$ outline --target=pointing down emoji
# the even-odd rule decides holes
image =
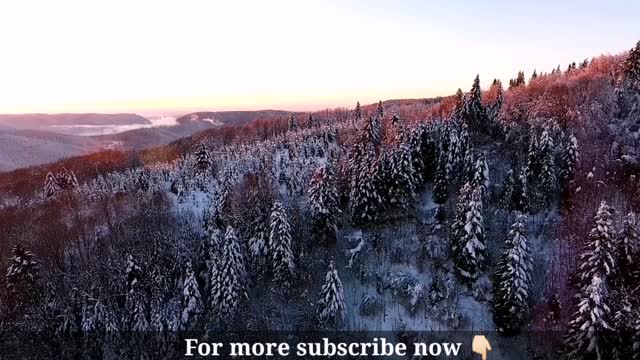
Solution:
[[[489,342],[485,336],[481,335],[477,335],[473,337],[472,346],[472,351],[481,355],[482,356],[482,360],[487,360],[487,352],[492,350],[491,346]]]

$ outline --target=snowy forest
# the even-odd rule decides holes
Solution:
[[[382,101],[375,104],[263,119],[236,128],[208,130],[151,150],[122,153],[109,151],[61,161],[35,173],[19,171],[0,175],[0,300],[0,348],[21,350],[14,358],[179,358],[183,355],[173,345],[186,333],[357,331],[393,333],[399,339],[415,331],[483,331],[497,334],[496,354],[511,339],[547,333],[541,343],[522,347],[521,359],[640,359],[640,242],[638,232],[640,205],[640,43],[619,55],[604,55],[547,71],[520,72],[504,86],[500,80],[470,78],[470,89],[437,99]],[[138,346],[141,338],[159,345]]]

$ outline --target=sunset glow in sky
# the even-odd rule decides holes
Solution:
[[[632,1],[577,1],[336,1],[160,1],[134,0],[123,1],[22,0],[1,2],[0,8],[0,113],[47,112],[144,112],[164,110],[219,110],[272,108],[298,110],[308,110],[395,98],[418,98],[452,94],[459,87],[467,90],[477,72],[486,86],[495,76],[506,81],[520,70],[530,73],[534,68],[544,71],[602,53],[618,53],[632,47],[640,37],[637,15],[640,11],[640,2]]]

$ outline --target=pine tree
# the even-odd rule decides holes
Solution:
[[[365,141],[369,142],[371,144],[376,148],[380,145],[382,137],[382,126],[381,119],[377,115],[369,116],[367,120],[364,125],[363,134],[366,139]]]
[[[289,121],[288,125],[289,131],[295,131],[297,128],[297,122],[296,118],[294,113],[290,114]]]
[[[210,172],[213,163],[210,155],[208,150],[204,144],[198,144],[195,148],[194,154],[195,160],[196,172],[200,174],[206,174]]]
[[[288,217],[281,202],[275,202],[271,213],[270,224],[269,251],[273,268],[274,280],[277,284],[286,289],[292,284],[294,273],[294,261],[291,246],[291,231]]]
[[[590,232],[589,237],[579,257],[581,263],[579,268],[583,287],[589,286],[594,276],[599,276],[602,281],[606,282],[617,273],[616,250],[616,236],[612,221],[612,213],[615,211],[603,201],[600,205],[594,220],[594,226]]]
[[[320,243],[334,243],[336,239],[337,225],[339,217],[341,213],[338,202],[338,195],[335,176],[331,166],[322,166],[316,170],[311,182],[309,189],[309,198],[308,202],[312,220],[313,232],[314,235]]]
[[[539,148],[541,162],[540,173],[540,186],[539,188],[542,194],[543,205],[549,205],[556,191],[556,181],[554,165],[553,143],[547,130],[544,130],[540,139]]]
[[[6,287],[7,293],[11,296],[14,303],[20,305],[23,300],[29,300],[35,287],[39,272],[39,264],[33,253],[25,248],[21,243],[17,243],[12,250],[12,255],[10,259],[5,278]]]
[[[263,176],[255,176],[255,185],[250,187],[247,196],[247,204],[250,204],[245,233],[248,240],[247,244],[248,250],[248,265],[254,277],[260,277],[266,270],[268,251],[268,241],[270,229],[270,220],[271,210],[273,201],[271,195],[270,185],[265,180],[266,174]]]
[[[224,243],[220,255],[221,259],[212,275],[212,287],[209,301],[215,315],[222,320],[229,320],[238,313],[247,298],[247,275],[244,257],[241,250],[235,230],[230,226],[228,226],[224,238]]]
[[[496,98],[491,104],[489,108],[490,113],[492,118],[497,119],[500,111],[501,110],[504,103],[504,97],[502,83],[498,80],[496,80],[496,82],[494,86],[496,89]]]
[[[519,173],[517,169],[517,165],[513,164],[510,170],[508,171],[503,192],[502,203],[505,208],[525,213],[528,209],[528,204],[526,184],[526,176],[523,168]]]
[[[531,131],[530,138],[529,147],[528,151],[525,171],[526,175],[526,182],[531,194],[535,194],[539,183],[539,179],[541,175],[542,169],[542,161],[540,157],[539,145],[537,137],[535,133]]]
[[[325,278],[325,282],[320,293],[319,308],[318,312],[320,321],[326,324],[332,324],[337,325],[344,319],[346,312],[346,306],[344,302],[344,290],[333,261],[330,262],[329,270]]]
[[[306,127],[310,129],[314,127],[315,127],[315,119],[314,119],[312,114],[309,114],[306,125]]]
[[[450,181],[447,163],[447,157],[441,153],[438,162],[438,164],[433,192],[433,196],[434,200],[437,204],[445,204],[449,196],[449,189]]]
[[[569,324],[569,330],[564,342],[564,350],[562,354],[562,359],[570,360],[577,359],[608,359],[611,355],[608,350],[610,347],[610,343],[607,338],[607,333],[612,330],[611,321],[612,316],[610,307],[608,305],[608,294],[605,281],[600,274],[594,274],[588,285],[577,297],[578,301],[577,305],[578,309]]]
[[[618,244],[617,249],[619,278],[617,283],[631,287],[635,285],[638,279],[635,278],[637,265],[637,261],[640,249],[640,239],[636,227],[635,214],[629,213],[625,218],[622,225],[622,228],[618,236]]]
[[[560,318],[562,307],[559,297],[558,293],[554,291],[548,299],[546,303],[547,307],[547,311],[544,317],[543,321],[549,328],[553,328],[557,325]]]
[[[465,214],[465,223],[464,230],[457,235],[461,237],[455,241],[459,246],[454,254],[454,264],[459,275],[466,281],[475,281],[480,275],[481,270],[484,268],[486,249],[482,211],[482,199],[481,190],[477,188],[472,191],[470,199],[467,204],[463,209]]]
[[[387,190],[391,204],[404,209],[408,206],[411,200],[415,197],[417,185],[416,172],[413,166],[411,150],[408,143],[402,142],[393,151],[390,163],[390,167],[389,186]]]
[[[131,253],[127,257],[125,270],[126,288],[127,292],[125,302],[125,308],[127,312],[125,319],[125,326],[132,331],[143,332],[149,330],[149,324],[147,319],[146,293],[143,288],[143,272],[142,268]]]
[[[560,177],[561,197],[563,204],[565,208],[571,209],[571,193],[573,192],[576,169],[579,157],[578,150],[578,142],[576,137],[572,134],[569,137],[568,141],[563,148],[560,159],[561,163]]]
[[[615,336],[612,336],[610,345],[612,348],[610,357],[614,360],[623,360],[630,359],[634,353],[633,346],[633,334],[635,318],[634,315],[634,306],[631,301],[631,296],[628,290],[624,287],[610,293],[610,298],[612,317],[612,327],[615,331]]]
[[[138,176],[136,180],[136,187],[139,191],[144,192],[148,191],[150,187],[150,183],[149,174],[146,170],[143,169],[139,171]]]
[[[133,293],[137,288],[141,286],[142,274],[143,276],[142,269],[138,264],[136,260],[131,253],[127,257],[125,270],[126,288],[128,293]]]
[[[78,187],[78,182],[74,172],[69,172],[66,168],[62,168],[64,169],[56,176],[57,183],[61,190],[72,190]]]
[[[58,183],[57,179],[52,172],[48,172],[45,178],[44,189],[44,190],[46,197],[52,197],[62,191],[62,189]]]
[[[532,262],[529,245],[525,235],[525,228],[526,216],[518,214],[516,220],[508,234],[505,243],[505,248],[502,253],[495,271],[493,310],[493,316],[499,332],[510,334],[518,331],[528,318],[530,309],[529,305],[532,267]]]
[[[636,311],[636,318],[634,324],[633,322],[632,339],[631,337],[632,344],[632,348],[634,352],[632,358],[634,360],[640,360],[640,316]]]
[[[471,184],[473,188],[481,189],[480,190],[483,199],[487,197],[488,192],[489,182],[489,172],[485,154],[480,152],[476,161],[475,165],[474,174]]]
[[[379,121],[382,121],[384,114],[383,106],[382,105],[382,101],[379,101],[377,109],[375,114],[378,118]]]
[[[359,101],[358,101],[356,105],[356,107],[354,111],[354,117],[356,124],[358,121],[359,123],[362,118],[362,112],[361,107]]]
[[[462,241],[465,237],[465,228],[467,221],[467,209],[473,190],[470,183],[465,183],[460,189],[457,200],[454,218],[452,222],[450,234],[450,252],[452,257],[455,257],[459,255],[461,251]]]
[[[363,224],[376,218],[382,207],[382,198],[378,189],[380,165],[375,156],[375,150],[371,144],[361,137],[359,141],[353,146],[349,161],[349,175],[350,179],[349,194],[349,209],[351,214],[352,220],[355,224]]]
[[[523,71],[519,71],[515,83],[516,87],[517,86],[525,85],[526,81],[525,80],[525,75]]]
[[[466,101],[463,93],[461,89],[459,88],[456,93],[455,98],[455,103],[452,116],[453,119],[460,122],[465,121],[466,117]]]
[[[183,303],[181,317],[181,329],[188,329],[196,322],[199,315],[203,310],[203,305],[201,296],[193,269],[190,260],[186,265],[186,272],[182,290]]]
[[[147,309],[146,302],[141,291],[139,291],[132,295],[134,300],[132,302],[133,306],[133,310],[131,316],[131,331],[136,332],[146,332],[150,331],[150,327],[149,323],[147,319]]]
[[[483,129],[486,125],[485,118],[486,114],[485,109],[482,103],[482,92],[480,86],[480,80],[478,74],[475,79],[472,87],[470,91],[470,96],[468,100],[466,108],[467,108],[468,117],[467,124],[472,128],[479,129]]]
[[[640,42],[639,40],[635,47],[630,50],[628,55],[623,65],[625,81],[629,84],[631,88],[637,90],[635,91],[640,91]]]
[[[530,82],[531,80],[535,80],[538,76],[537,70],[535,68],[532,74]]]

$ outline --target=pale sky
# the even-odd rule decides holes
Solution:
[[[379,99],[432,97],[453,94],[458,87],[468,90],[475,74],[479,73],[484,86],[496,77],[506,81],[520,70],[549,71],[559,64],[564,68],[570,62],[605,53],[618,53],[632,47],[640,38],[639,14],[640,2],[634,1],[397,1],[306,1],[302,0],[208,1],[117,0],[103,1],[42,0],[3,1],[0,6],[0,113],[45,112],[147,112],[155,110],[231,110],[272,108],[295,110],[309,110],[373,102]]]

